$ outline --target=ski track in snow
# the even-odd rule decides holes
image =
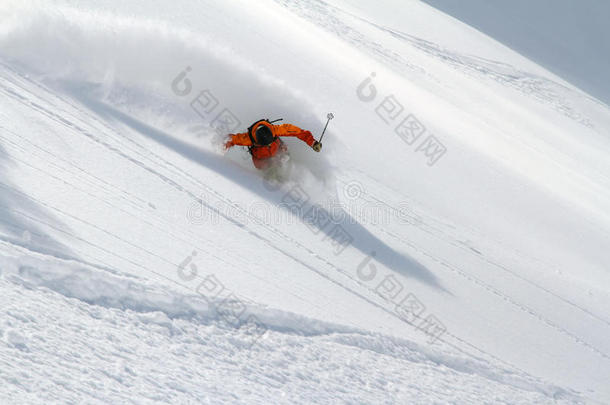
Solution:
[[[455,266],[430,253],[425,251],[419,246],[413,242],[409,241],[406,237],[388,230],[384,227],[373,224],[382,233],[408,246],[412,249],[430,258],[449,270],[458,274],[474,284],[512,304],[520,310],[524,311],[550,327],[569,337],[579,344],[591,350],[605,359],[610,359],[608,355],[587,342],[576,334],[565,329],[526,305],[520,303],[500,289],[493,286]],[[507,268],[476,253],[475,257],[494,267],[498,268],[548,294],[554,298],[577,309],[600,322],[610,326],[609,322],[588,310],[579,306],[567,299],[519,275]],[[472,254],[468,247],[457,243],[455,240],[446,238],[447,233],[434,228],[430,230],[426,229],[424,224],[430,224],[432,221],[426,218],[419,227],[425,232],[429,233],[437,238],[442,239],[469,254]],[[380,203],[387,205],[389,209],[395,212],[400,212],[398,208],[389,205],[383,201],[376,198],[365,191],[369,197]],[[445,239],[440,237],[445,235]]]
[[[269,330],[254,346],[247,330],[236,329],[222,320],[215,311],[217,303],[198,296],[173,293],[162,287],[74,262],[37,254],[3,242],[0,279],[4,314],[0,332],[7,344],[0,352],[2,363],[17,362],[31,370],[27,375],[11,374],[0,376],[11,383],[14,391],[3,393],[14,399],[35,400],[51,394],[50,400],[77,400],[85,397],[95,402],[110,394],[118,400],[131,400],[122,389],[131,389],[145,401],[191,400],[212,397],[219,403],[238,401],[256,403],[272,396],[280,403],[290,403],[294,397],[324,403],[379,398],[378,389],[394,397],[389,403],[405,398],[411,401],[450,400],[439,393],[432,396],[424,381],[430,379],[467,384],[466,395],[489,395],[476,381],[481,377],[495,381],[487,390],[493,390],[498,400],[507,400],[515,393],[505,387],[512,386],[523,390],[523,399],[532,403],[543,401],[543,394],[572,401],[577,398],[557,388],[545,386],[468,358],[430,350],[409,342],[313,320],[275,310],[252,307],[247,310],[265,320]],[[247,390],[237,386],[230,390],[219,388],[209,374],[225,374],[255,382],[257,389]],[[406,362],[414,369],[409,383],[404,384],[403,376],[382,359],[386,356],[394,357],[397,367]],[[333,375],[312,398],[306,384],[313,376]],[[350,356],[352,364],[348,370],[332,361],[334,356]],[[86,384],[76,386],[69,377],[75,373],[84,374]],[[149,364],[139,364],[139,369],[130,366],[134,356],[144,356]],[[40,379],[46,379],[38,394],[29,392]],[[264,365],[277,363],[279,371],[269,375]],[[305,371],[291,366],[303,361],[311,366]],[[47,375],[45,362],[53,362],[55,373]],[[227,363],[218,354],[227,351],[234,352]],[[358,375],[361,368],[367,368],[367,383]],[[171,365],[163,355],[165,349],[172,352]],[[45,307],[45,311],[27,311],[29,306]],[[446,366],[441,374],[436,371],[437,363]],[[154,367],[159,361],[165,365],[163,370]],[[342,390],[335,383],[351,388]],[[62,311],[70,314],[67,321]],[[70,353],[60,348],[69,347]],[[276,347],[284,348],[278,354]]]
[[[468,230],[462,229],[458,231],[454,226],[450,224],[437,222],[434,218],[422,213],[412,211],[408,213],[409,220],[411,225],[439,240],[440,240],[470,255],[476,253],[472,256],[490,265],[501,270],[522,281],[532,286],[538,290],[584,313],[600,322],[610,326],[610,322],[602,317],[537,283],[521,275],[491,258],[485,256],[465,242],[458,240],[460,232],[464,234],[475,232],[472,228]],[[398,207],[392,205],[372,194],[367,190],[360,190],[363,195],[358,198],[364,201],[381,204],[396,216],[406,216],[405,207]],[[403,243],[421,252],[434,260],[441,260],[426,252],[422,252],[422,248],[407,239],[406,235],[397,234],[378,224],[372,223],[379,231],[402,243]],[[403,201],[409,201],[408,196],[402,195],[396,190],[391,191],[400,196]],[[461,274],[464,272],[453,268],[453,270]],[[382,214],[383,219],[389,216],[387,214]],[[446,267],[452,268],[447,264],[442,264]],[[519,255],[523,255],[523,252],[518,252]],[[348,183],[341,181],[342,185]],[[549,263],[545,266],[551,266]]]
[[[542,103],[549,105],[557,111],[587,127],[593,127],[591,120],[575,109],[568,101],[566,95],[574,96],[574,92],[566,87],[549,79],[521,71],[506,63],[489,60],[471,55],[465,55],[443,48],[432,42],[398,31],[385,27],[363,18],[352,14],[321,0],[274,0],[325,30],[380,59],[403,73],[430,76],[430,74],[401,55],[398,50],[387,48],[380,44],[370,40],[358,30],[358,24],[370,26],[412,46],[456,69],[478,79],[491,80],[530,96]],[[600,104],[597,100],[578,93],[578,97]],[[436,82],[440,83],[440,79],[432,77]]]

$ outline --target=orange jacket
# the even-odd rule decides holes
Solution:
[[[230,134],[230,139],[225,145],[227,149],[233,146],[246,146],[251,147],[250,151],[254,159],[266,159],[275,155],[280,148],[281,141],[277,137],[282,137],[291,136],[296,137],[308,144],[310,147],[314,144],[315,140],[311,132],[290,124],[273,125],[263,121],[256,124],[251,131],[254,134],[259,125],[265,125],[270,128],[275,138],[271,144],[264,146],[253,144],[248,132],[235,134]]]

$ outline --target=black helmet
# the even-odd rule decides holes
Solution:
[[[255,138],[256,144],[264,146],[268,145],[273,142],[274,138],[273,134],[270,128],[266,125],[260,124],[255,132]]]

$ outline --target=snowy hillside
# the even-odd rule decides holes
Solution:
[[[610,33],[606,22],[610,13],[610,3],[603,0],[589,0],[576,2],[569,0],[520,0],[502,1],[470,0],[463,2],[448,0],[423,0],[427,3],[490,36],[538,63],[607,104],[610,102],[610,81],[607,80],[610,69]]]
[[[500,42],[421,1],[389,0],[131,1],[6,1],[0,4],[0,403],[329,403],[517,403],[610,403],[610,110],[608,106]],[[243,131],[258,118],[282,119],[320,136],[328,112],[334,112],[319,154],[297,139],[287,139],[291,169],[283,185],[264,177],[243,147],[223,151],[224,134]]]

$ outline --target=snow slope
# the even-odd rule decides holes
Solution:
[[[62,2],[7,1],[0,5],[0,284],[0,377],[2,402],[269,403],[610,403],[610,302],[608,269],[610,233],[610,112],[607,106],[491,38],[421,2],[386,0],[383,4],[354,0],[199,1]],[[320,155],[289,139],[293,169],[288,182],[280,188],[253,169],[244,150],[220,151],[217,114],[237,119],[236,132],[260,117],[281,118],[319,134],[327,111],[335,112]],[[405,117],[424,126],[426,132],[394,132]]]
[[[610,47],[608,27],[604,22],[610,14],[610,4],[602,0],[590,0],[575,2],[568,0],[539,0],[535,2],[523,0],[514,0],[510,2],[490,2],[482,0],[471,0],[465,3],[451,0],[425,0],[425,2],[494,38],[573,83],[588,93],[608,104],[610,100],[610,84],[607,79],[607,73],[610,69]]]

